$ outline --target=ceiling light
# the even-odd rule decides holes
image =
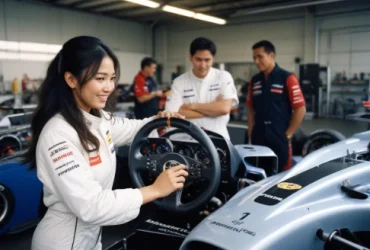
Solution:
[[[153,1],[147,0],[125,0],[125,1],[134,3],[146,6],[152,8],[157,8],[161,5],[158,3]]]
[[[60,45],[52,44],[36,43],[26,42],[6,41],[1,41],[0,39],[0,51],[10,51],[31,52],[52,53],[57,53],[61,50],[62,46]]]
[[[197,19],[205,21],[214,23],[222,25],[226,24],[226,20],[220,18],[212,17],[214,16],[205,15],[200,13],[196,13],[198,14],[195,14],[194,18]]]
[[[18,51],[19,49],[19,42],[5,41],[0,41],[0,50],[1,50]]]
[[[173,13],[176,14],[185,16],[190,17],[194,17],[195,13],[195,12],[179,8],[168,5],[165,5],[162,9],[167,12]]]
[[[51,54],[33,53],[27,53],[7,52],[1,52],[0,50],[0,59],[5,60],[12,60],[31,61],[50,61],[56,56]]]
[[[53,53],[57,53],[61,50],[62,46],[60,45],[46,44],[38,43],[20,42],[19,45],[19,49],[20,51],[37,52]]]

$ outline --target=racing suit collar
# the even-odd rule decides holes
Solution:
[[[100,126],[102,122],[103,117],[98,117],[91,114],[81,109],[80,109],[82,112],[84,116],[86,123],[90,129],[98,129]]]
[[[213,67],[211,67],[209,71],[205,77],[203,78],[198,78],[193,72],[193,70],[190,70],[191,77],[195,82],[199,82],[201,83],[207,80],[211,74],[211,71],[213,71]]]

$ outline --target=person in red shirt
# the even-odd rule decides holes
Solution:
[[[159,109],[159,101],[161,96],[162,98],[163,93],[158,87],[153,78],[155,74],[157,65],[156,66],[156,62],[153,58],[145,57],[141,62],[141,70],[135,77],[133,85],[133,89],[135,97],[135,115],[136,119],[143,119],[147,117],[150,117],[158,113]]]
[[[265,166],[266,174],[269,176],[291,168],[292,160],[292,155],[291,140],[294,133],[298,129],[302,122],[306,111],[304,98],[297,77],[293,74],[279,67],[275,61],[275,47],[270,41],[260,41],[252,47],[254,61],[260,72],[252,78],[249,84],[247,100],[248,112],[248,131],[252,144],[266,146],[272,149],[278,157],[278,166]]]

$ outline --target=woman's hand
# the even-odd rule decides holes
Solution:
[[[174,117],[183,119],[186,117],[184,116],[183,116],[180,114],[176,112],[160,111],[156,116],[156,118],[161,118],[165,117],[169,118]]]
[[[167,196],[175,191],[176,191],[183,188],[187,175],[188,177],[188,172],[184,169],[188,168],[184,165],[177,165],[179,166],[172,167],[169,169],[161,173],[152,185],[154,189],[157,193],[160,199]]]
[[[187,175],[188,177],[188,172],[185,170],[187,167],[183,165],[178,165],[167,170],[161,173],[152,185],[141,188],[140,189],[143,199],[143,204],[145,204],[159,198],[163,198],[176,191],[183,188]]]

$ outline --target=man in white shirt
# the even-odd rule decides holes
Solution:
[[[212,41],[206,38],[199,37],[192,42],[190,48],[190,59],[193,66],[192,70],[183,74],[175,79],[171,88],[171,92],[167,99],[165,111],[178,112],[193,123],[208,130],[215,132],[221,135],[226,139],[230,140],[229,134],[227,130],[227,124],[230,118],[229,114],[232,108],[237,106],[239,102],[233,79],[229,72],[220,70],[212,67],[216,51],[216,46]]]

